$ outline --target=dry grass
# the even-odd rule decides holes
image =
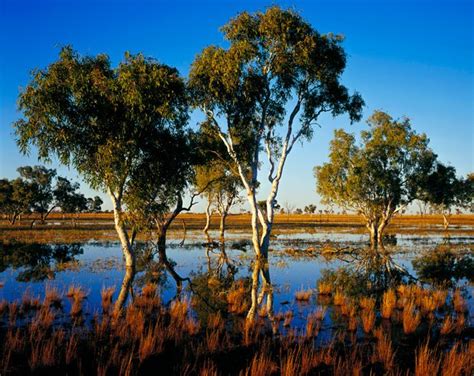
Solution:
[[[455,323],[451,316],[446,316],[443,321],[440,329],[440,333],[443,335],[448,335],[452,333],[454,331],[455,327]]]
[[[467,311],[467,305],[464,298],[463,298],[460,290],[458,289],[456,289],[453,295],[453,302],[454,310],[458,313],[463,313]]]
[[[295,292],[295,299],[300,302],[305,302],[309,301],[313,293],[312,290],[300,290]]]
[[[230,313],[243,314],[247,312],[249,305],[247,300],[248,296],[248,291],[245,287],[243,283],[239,281],[236,285],[232,290],[228,292],[227,297],[226,295],[228,306],[228,310]]]
[[[384,293],[382,299],[381,312],[381,317],[385,319],[390,319],[392,315],[393,311],[396,306],[396,302],[397,300],[395,292],[393,289],[389,289]]]
[[[334,300],[333,302],[335,306],[340,306],[345,303],[346,298],[344,294],[339,290],[337,290],[334,295]]]
[[[342,294],[342,305],[331,311],[331,326],[323,326],[326,308],[320,307],[305,317],[297,316],[298,321],[306,319],[299,328],[292,327],[294,310],[275,315],[274,323],[279,333],[273,334],[269,318],[261,317],[252,322],[228,312],[208,312],[202,325],[188,298],[184,297],[167,305],[162,304],[155,285],[147,285],[133,298],[136,303],[125,307],[121,315],[110,317],[108,308],[95,316],[92,325],[78,322],[72,317],[62,315],[50,304],[43,304],[30,316],[20,316],[19,303],[5,303],[3,319],[7,320],[6,311],[15,318],[1,328],[4,341],[0,345],[0,370],[1,374],[41,372],[46,366],[52,373],[72,369],[79,369],[86,374],[144,374],[159,370],[160,374],[207,375],[235,374],[242,375],[301,375],[322,374],[347,375],[357,374],[418,375],[471,375],[473,370],[474,341],[463,344],[454,336],[430,344],[426,338],[436,338],[437,329],[443,335],[463,332],[468,318],[465,313],[454,313],[440,322],[433,320],[433,337],[422,330],[416,330],[422,320],[420,310],[425,309],[416,305],[416,296],[421,296],[420,303],[428,297],[430,311],[437,303],[435,293],[411,287],[402,289],[405,307],[402,313],[403,331],[407,334],[397,333],[401,325],[386,321],[376,328],[376,312],[371,299],[361,300],[362,309],[358,311],[353,300]],[[391,317],[396,316],[394,290],[385,293],[381,306],[393,311]],[[71,286],[66,295],[73,301],[85,299],[84,290],[77,286]],[[112,303],[113,290],[103,289],[101,296],[109,308]],[[333,336],[331,343],[315,341],[323,330]],[[373,335],[365,338],[357,337],[354,332],[360,322],[364,332]],[[244,286],[236,284],[232,289],[237,290]],[[56,319],[69,320],[63,325]],[[452,313],[451,309],[438,313]]]
[[[415,305],[413,301],[411,301],[404,306],[402,318],[403,324],[403,329],[405,334],[411,334],[415,332],[419,325],[421,321],[421,316],[419,312],[415,312]]]
[[[359,304],[362,309],[367,310],[374,310],[375,306],[375,299],[370,297],[362,297],[360,300]]]
[[[428,342],[420,347],[416,353],[415,358],[415,376],[422,376],[437,375],[440,369],[441,361],[437,355],[435,350],[431,348]]]
[[[330,283],[324,282],[319,282],[318,285],[318,291],[319,295],[331,295],[332,291],[332,286]]]
[[[107,288],[102,288],[101,293],[101,302],[102,312],[107,314],[111,314],[110,313],[112,306],[112,298],[115,291],[115,287],[111,287]]]
[[[371,310],[363,310],[361,314],[361,317],[362,327],[365,333],[367,334],[371,333],[374,327],[375,323],[375,312]]]

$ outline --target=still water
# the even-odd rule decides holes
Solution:
[[[469,322],[473,323],[474,299],[474,237],[453,237],[446,239],[441,236],[419,236],[411,235],[392,237],[386,247],[383,260],[376,261],[368,256],[367,235],[331,232],[327,233],[290,233],[277,235],[272,241],[272,250],[269,256],[269,270],[273,287],[274,313],[293,310],[295,326],[304,325],[305,317],[319,304],[317,294],[313,294],[308,302],[295,301],[295,292],[302,290],[316,291],[318,281],[324,279],[345,278],[341,283],[349,289],[357,290],[359,281],[371,281],[372,292],[379,293],[391,282],[418,282],[427,287],[461,288],[468,302],[470,315]],[[125,272],[119,243],[89,242],[80,244],[18,244],[0,245],[0,300],[12,301],[21,300],[24,294],[42,297],[46,288],[56,287],[63,293],[72,285],[80,286],[86,290],[87,298],[83,306],[87,318],[100,311],[102,289],[116,286],[114,299],[117,295]],[[200,233],[190,233],[190,239],[182,246],[179,241],[169,240],[167,253],[176,273],[183,278],[189,278],[191,282],[183,281],[184,294],[192,295],[198,284],[204,280],[210,290],[225,285],[218,280],[234,281],[240,279],[249,280],[252,274],[253,251],[248,241],[248,235],[241,232],[229,234],[225,249],[206,247]],[[157,283],[163,302],[169,302],[177,293],[177,285],[171,274],[159,263],[152,247],[142,243],[139,254],[137,273],[134,279],[134,287],[136,291],[147,282]],[[329,314],[325,319],[325,326],[331,326],[331,318]]]

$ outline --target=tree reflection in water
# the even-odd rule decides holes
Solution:
[[[332,257],[349,264],[335,270],[329,269],[322,270],[322,276],[319,282],[328,282],[336,288],[345,292],[346,294],[354,296],[381,294],[389,288],[394,287],[400,284],[416,280],[404,267],[396,263],[391,252],[382,247],[376,248],[370,248],[333,256]]]
[[[448,242],[431,250],[425,251],[418,257],[412,261],[413,266],[420,280],[437,286],[452,287],[456,286],[459,282],[464,279],[471,283],[474,281],[474,256],[471,249],[456,249]]]
[[[73,267],[77,267],[77,256],[83,254],[82,244],[64,244],[58,245],[13,243],[9,244],[0,244],[0,273],[9,268],[20,270],[16,278],[17,281],[24,282],[41,281],[45,279],[54,279],[57,272]]]

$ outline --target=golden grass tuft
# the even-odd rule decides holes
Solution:
[[[380,362],[384,365],[385,371],[390,372],[394,372],[395,362],[395,353],[393,349],[392,344],[389,338],[381,331],[377,336],[377,342],[374,351],[372,355],[372,363]]]
[[[375,312],[371,310],[363,310],[361,313],[361,317],[362,327],[365,333],[368,334],[373,330],[375,323]]]
[[[106,314],[109,314],[111,310],[112,306],[112,301],[113,295],[115,291],[115,287],[111,287],[105,288],[104,286],[101,291],[101,302],[102,312]]]
[[[460,289],[456,289],[453,295],[453,302],[454,310],[458,313],[463,313],[467,311],[467,305],[464,298],[462,297]]]
[[[344,294],[339,290],[337,290],[334,295],[334,302],[333,302],[335,306],[340,306],[343,304],[344,304],[346,298]]]
[[[418,327],[421,321],[421,316],[419,312],[415,312],[415,305],[413,301],[410,301],[410,302],[406,304],[404,308],[402,317],[403,325],[403,329],[405,334],[410,334],[414,332]]]
[[[381,313],[381,317],[385,319],[390,319],[392,315],[393,311],[396,306],[396,302],[397,300],[395,292],[393,289],[388,289],[383,295],[382,299],[382,303],[380,313]]]
[[[300,302],[305,302],[309,301],[313,293],[312,290],[300,290],[295,292],[295,299]]]
[[[239,281],[234,288],[229,291],[226,296],[228,305],[228,311],[231,313],[241,314],[246,313],[249,307],[247,299],[248,292],[243,283],[243,282]]]
[[[451,316],[449,316],[447,315],[444,319],[441,325],[440,332],[440,334],[444,335],[448,335],[452,333],[454,331],[455,327],[455,323]]]
[[[367,310],[374,310],[375,306],[375,299],[370,297],[362,297],[360,300],[359,304],[362,309]]]
[[[326,282],[319,282],[318,285],[318,291],[319,295],[331,295],[332,291],[332,286],[330,283]]]
[[[241,371],[240,376],[269,376],[277,372],[278,368],[277,364],[267,355],[261,351],[259,353],[255,354],[250,363],[249,367],[245,371]]]
[[[437,356],[436,351],[431,349],[428,342],[423,345],[416,351],[415,360],[415,376],[422,376],[437,375],[439,371],[441,363],[441,359]]]

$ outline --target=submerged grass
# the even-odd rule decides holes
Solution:
[[[160,374],[213,375],[297,375],[321,374],[336,375],[370,374],[405,375],[470,375],[474,370],[474,341],[466,329],[466,314],[455,311],[459,306],[459,297],[448,299],[443,318],[441,314],[433,319],[422,315],[420,310],[433,311],[435,292],[413,286],[398,288],[398,294],[406,298],[399,323],[395,319],[396,290],[387,291],[379,304],[373,298],[365,297],[358,304],[342,294],[338,306],[331,304],[318,307],[307,315],[303,327],[293,327],[294,315],[292,310],[271,317],[268,313],[253,322],[246,321],[234,306],[245,302],[242,291],[248,291],[243,284],[234,284],[228,297],[228,311],[210,313],[203,322],[198,320],[193,308],[193,301],[187,298],[175,299],[168,306],[162,303],[155,285],[148,284],[134,296],[134,302],[115,315],[112,311],[114,288],[103,288],[102,293],[102,312],[95,315],[91,322],[77,319],[85,314],[78,308],[71,309],[70,322],[64,321],[61,304],[51,302],[68,298],[79,306],[87,295],[80,286],[71,286],[63,298],[56,290],[49,289],[45,298],[34,311],[19,309],[24,303],[3,301],[1,305],[0,319],[4,324],[0,330],[0,373],[5,374],[39,373],[44,374],[154,374],[159,370]],[[332,321],[342,323],[332,329],[323,326],[328,310]],[[330,341],[320,339],[322,330],[332,330]],[[422,299],[417,303],[416,295],[431,297],[428,303]],[[432,321],[428,329],[417,330],[420,326]],[[356,335],[357,325],[367,335]],[[385,320],[378,320],[378,312],[384,312]],[[31,296],[26,293],[21,301],[30,301]]]

